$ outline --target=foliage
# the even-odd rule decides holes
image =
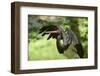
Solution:
[[[49,36],[46,36],[42,37],[40,33],[39,35],[39,30],[42,26],[51,25],[55,25],[60,26],[65,29],[69,28],[73,30],[80,40],[82,44],[84,51],[85,55],[84,53],[84,58],[87,58],[88,56],[88,44],[87,46],[88,42],[87,44],[88,38],[87,40],[88,32],[88,18],[86,17],[69,17],[65,16],[67,17],[63,16],[50,16],[34,15],[29,15],[28,18],[28,34],[29,32],[28,37],[29,45],[28,54],[29,52],[28,57],[28,59],[31,60],[44,60],[59,59],[65,59],[74,58],[78,58],[77,54],[70,49],[67,50],[64,54],[63,56],[63,54],[59,54],[56,47],[56,41],[53,39],[47,40],[47,37]]]

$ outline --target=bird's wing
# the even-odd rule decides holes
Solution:
[[[77,54],[81,57],[79,58],[83,58],[84,53],[82,45],[80,41],[73,31],[72,30],[68,30],[70,35],[72,39],[72,42],[77,51]]]
[[[57,48],[59,53],[63,54],[65,50],[67,50],[70,45],[72,41],[72,40],[68,32],[67,31],[65,32],[61,32],[60,35],[57,36],[56,42]],[[63,40],[63,42],[60,41]]]
[[[39,31],[39,33],[42,33],[42,37],[43,36],[47,34],[49,34],[49,37],[46,39],[50,39],[52,37],[53,38],[57,38],[58,33],[59,29],[57,26],[52,25],[50,26],[43,26]]]
[[[71,44],[72,42],[72,38],[70,34],[70,31],[64,31],[66,32],[62,33],[63,38],[63,42],[64,46],[65,47]]]

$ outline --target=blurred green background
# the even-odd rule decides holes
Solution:
[[[28,60],[48,60],[63,59],[72,59],[79,58],[77,54],[73,51],[73,46],[70,46],[68,50],[63,53],[65,54],[59,54],[58,50],[57,52],[56,44],[56,40],[51,38],[50,40],[47,40],[48,35],[47,35],[43,37],[42,37],[40,33],[39,35],[39,29],[44,26],[49,25],[54,25],[52,24],[60,26],[65,29],[68,28],[72,29],[76,35],[77,35],[81,42],[84,50],[84,58],[87,58],[88,56],[88,44],[87,46],[88,42],[88,18],[86,17],[75,17],[59,16],[51,16],[35,15],[28,15],[28,46],[29,44],[28,51]]]

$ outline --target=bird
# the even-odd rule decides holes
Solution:
[[[48,40],[51,38],[56,39],[56,43],[57,49],[60,54],[64,54],[64,51],[68,49],[70,45],[73,45],[76,49],[76,53],[80,56],[78,57],[83,58],[84,57],[84,53],[82,45],[80,41],[76,35],[72,30],[67,28],[67,29],[62,28],[61,26],[53,25],[47,25],[49,26],[44,26],[39,29],[39,34],[42,34],[42,36],[49,35],[47,39]],[[63,42],[64,43],[61,43],[61,39]]]

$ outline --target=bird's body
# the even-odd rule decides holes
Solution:
[[[83,50],[82,46],[79,40],[73,31],[70,29],[65,30],[63,29],[59,26],[52,25],[50,26],[44,26],[41,28],[39,33],[43,33],[42,34],[43,37],[44,35],[49,34],[49,37],[47,39],[53,38],[56,39],[56,43],[58,51],[60,54],[64,54],[65,51],[72,45],[75,47],[76,51],[75,52],[80,56],[78,57],[83,58],[84,53]],[[62,44],[61,42],[62,40]]]

